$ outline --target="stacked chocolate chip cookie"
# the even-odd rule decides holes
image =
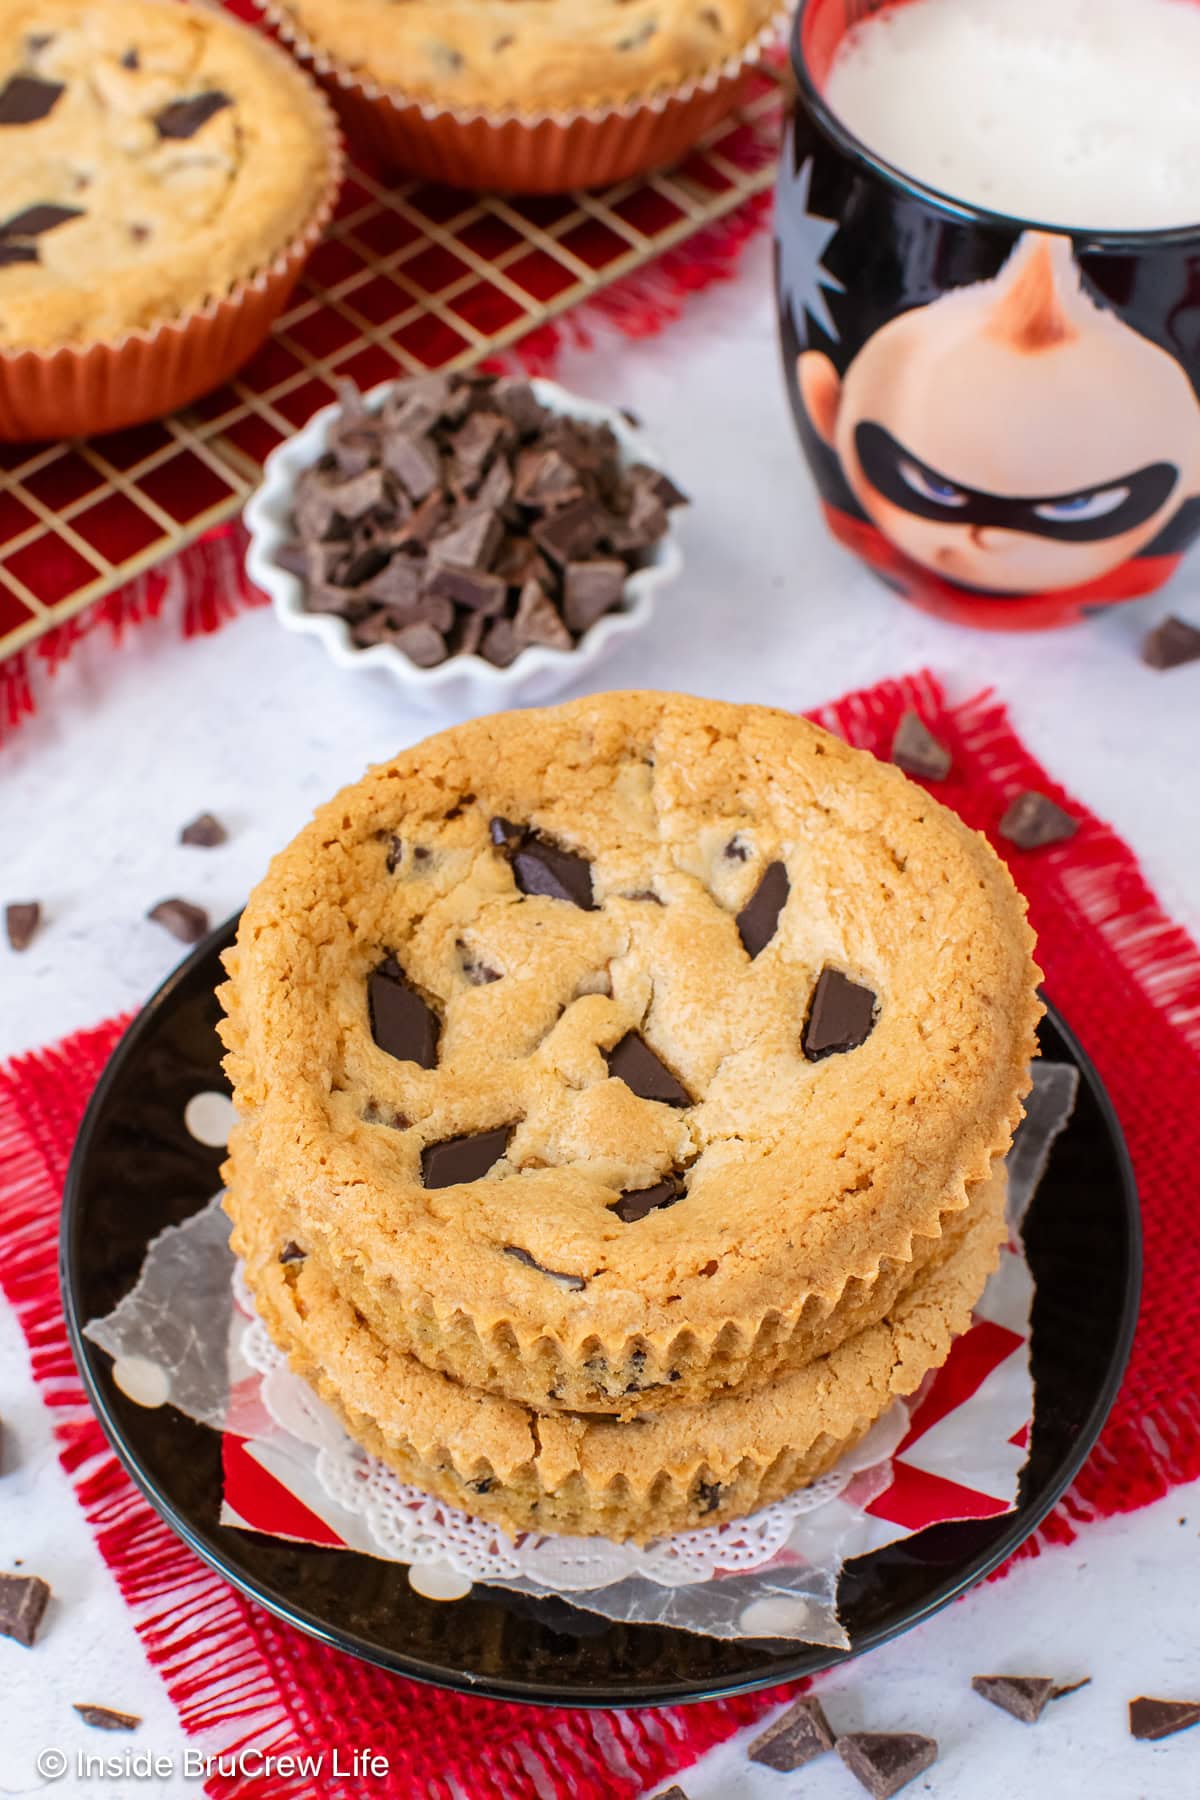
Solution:
[[[657,694],[605,694],[552,710],[482,718],[426,741],[341,794],[277,859],[246,910],[223,993],[227,1060],[240,1116],[227,1172],[234,1240],[268,1329],[357,1437],[413,1483],[504,1526],[641,1539],[743,1514],[824,1473],[899,1395],[914,1391],[965,1326],[1005,1236],[1003,1160],[1027,1085],[1039,1004],[1024,905],[988,845],[902,775],[785,713]]]

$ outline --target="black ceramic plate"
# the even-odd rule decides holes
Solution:
[[[203,1206],[215,1191],[222,1152],[199,1144],[183,1127],[184,1106],[199,1091],[225,1090],[216,1031],[220,951],[232,940],[235,920],[202,944],[161,988],[118,1047],[88,1110],[75,1149],[65,1196],[61,1242],[62,1293],[76,1361],[104,1429],[125,1466],[152,1505],[193,1549],[238,1587],[303,1630],[358,1656],[421,1680],[498,1697],[560,1705],[642,1705],[711,1697],[812,1673],[843,1658],[840,1653],[767,1640],[719,1641],[661,1627],[617,1624],[558,1601],[537,1601],[485,1586],[450,1606],[414,1594],[404,1568],[351,1552],[297,1546],[220,1526],[220,1438],[167,1407],[145,1411],[114,1386],[109,1358],[80,1334],[84,1322],[108,1312],[134,1283],[150,1238]],[[999,1519],[937,1527],[846,1565],[839,1594],[840,1611],[857,1655],[923,1620],[996,1566],[1035,1528],[1074,1476],[1093,1444],[1117,1390],[1131,1342],[1140,1285],[1140,1232],[1133,1176],[1115,1117],[1094,1070],[1053,1011],[1041,1027],[1044,1054],[1078,1064],[1083,1078],[1073,1121],[1059,1138],[1025,1226],[1026,1247],[1037,1281],[1032,1353],[1039,1402],[1018,1510]]]

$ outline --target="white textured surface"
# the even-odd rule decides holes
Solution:
[[[566,359],[560,374],[572,387],[637,409],[676,476],[700,501],[681,527],[690,576],[664,599],[648,632],[607,664],[601,685],[656,685],[798,706],[928,662],[958,697],[994,682],[1035,754],[1133,843],[1171,912],[1200,928],[1200,810],[1195,766],[1200,666],[1157,675],[1138,664],[1135,647],[1146,625],[1171,607],[1200,616],[1187,565],[1170,592],[1065,633],[997,637],[943,624],[905,607],[823,538],[786,413],[767,295],[768,250],[757,247],[737,283],[692,303],[688,316],[657,344],[612,346]],[[245,617],[210,640],[181,645],[174,619],[137,631],[120,652],[96,641],[61,670],[39,714],[0,751],[0,900],[41,898],[48,924],[23,958],[0,946],[0,1055],[22,1050],[141,1001],[178,960],[179,945],[142,915],[172,893],[207,905],[215,920],[236,909],[272,853],[334,787],[428,729],[387,683],[343,677],[314,645],[286,636],[266,612]],[[1122,1702],[1141,1690],[1191,1697],[1199,1687],[1194,1628],[1200,1597],[1200,1488],[1132,1517],[1090,1529],[1074,1548],[1052,1552],[825,1684],[838,1724],[924,1728],[943,1739],[944,1759],[911,1792],[944,1800],[1055,1800],[1067,1781],[1095,1800],[1186,1800],[1200,1792],[1200,1731],[1152,1748],[1125,1737]],[[183,1743],[164,1692],[147,1666],[56,1462],[17,1326],[0,1306],[0,1408],[10,1426],[0,1470],[0,1568],[21,1557],[60,1594],[33,1653],[0,1639],[0,1793],[33,1793],[32,1751],[56,1742],[112,1750],[115,1741],[69,1721],[72,1700],[92,1700],[147,1715],[137,1744],[169,1752]],[[1094,1676],[1094,1685],[1027,1729],[972,1697],[965,1684],[986,1662],[991,1670]],[[691,1800],[790,1800],[800,1780],[749,1768],[734,1748],[682,1777]],[[67,1783],[56,1791],[84,1800],[198,1793],[196,1783]],[[231,842],[209,851],[177,845],[178,828],[204,808],[227,823]],[[847,1800],[861,1791],[836,1762],[805,1771],[805,1797]]]

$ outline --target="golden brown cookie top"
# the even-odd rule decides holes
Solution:
[[[284,27],[355,79],[447,108],[528,114],[579,110],[651,98],[715,73],[783,12],[777,0],[401,0],[275,0],[271,10]]]
[[[0,0],[0,165],[5,173],[0,222],[0,350],[116,339],[132,328],[154,326],[224,296],[269,263],[302,232],[321,204],[334,170],[328,112],[311,82],[263,37],[215,10],[161,0]]]
[[[782,711],[630,692],[476,720],[427,740],[346,790],[279,856],[246,908],[225,989],[227,1065],[262,1158],[315,1241],[444,1319],[467,1315],[482,1337],[500,1325],[524,1345],[546,1336],[580,1354],[691,1333],[701,1344],[797,1312],[814,1293],[834,1303],[851,1277],[872,1278],[884,1257],[909,1260],[914,1233],[935,1237],[1007,1144],[1026,1087],[1039,1009],[1025,906],[989,845],[898,772]]]

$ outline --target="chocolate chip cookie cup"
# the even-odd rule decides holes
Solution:
[[[654,452],[620,412],[543,380],[498,382],[471,375],[383,385],[323,410],[267,459],[263,483],[246,508],[248,574],[270,598],[282,627],[317,638],[339,668],[381,671],[403,686],[408,698],[427,707],[482,711],[539,701],[577,681],[651,621],[658,593],[681,575],[684,558],[666,510],[683,500]],[[456,511],[444,506],[427,561],[398,552],[356,589],[346,589],[346,575],[328,556],[342,551],[349,560],[374,554],[373,530],[336,541],[346,529],[331,490],[331,542],[296,543],[307,486],[363,421],[421,413],[427,425],[443,401],[429,401],[430,390],[452,391],[456,385],[493,398],[466,421],[492,419],[502,406],[551,421],[535,445],[573,421],[613,446],[622,476],[632,484],[635,516],[610,522],[629,533],[623,565],[611,537],[597,548],[589,537],[549,544],[543,557],[528,537],[499,533],[498,521],[510,500],[488,492],[502,472],[520,496],[532,482],[570,479],[564,460],[531,445],[530,426],[510,451],[516,476],[498,458]],[[410,459],[426,438],[392,440],[385,452],[391,474],[403,467],[412,492],[403,520],[384,529],[385,543],[424,533],[424,512],[438,499],[435,489],[426,494]],[[552,537],[587,519],[584,499],[541,515]],[[327,571],[322,592],[300,569],[306,554]],[[639,534],[638,510],[657,515],[651,533]],[[358,476],[339,476],[338,488],[376,473],[364,468]],[[557,590],[546,576],[549,562],[557,563]]]
[[[532,6],[525,0],[446,18],[426,3],[399,10],[378,0],[256,0],[274,28],[331,92],[351,138],[381,162],[453,187],[521,193],[553,193],[607,185],[675,162],[738,104],[747,76],[781,37],[790,14],[774,0],[716,0],[696,7],[691,0],[557,0]]]
[[[275,46],[222,13],[181,8],[164,0],[119,0],[99,10],[79,0],[40,0],[36,6],[0,0],[0,150],[6,173],[5,219],[0,220],[0,439],[20,441],[108,432],[172,411],[224,382],[253,354],[288,301],[306,259],[333,212],[345,160],[334,114],[322,92]]]

